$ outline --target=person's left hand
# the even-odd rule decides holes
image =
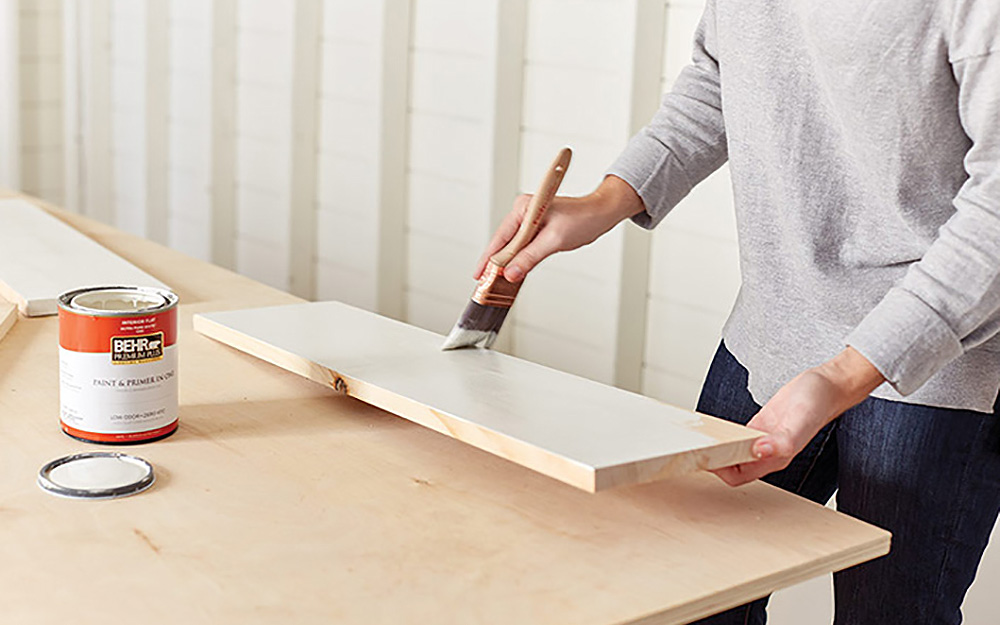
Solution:
[[[849,346],[832,360],[799,374],[779,390],[749,422],[747,426],[767,433],[754,442],[753,452],[757,460],[719,469],[713,472],[731,486],[739,486],[785,468],[792,460],[824,426],[861,401],[885,380],[879,371],[857,351]]]

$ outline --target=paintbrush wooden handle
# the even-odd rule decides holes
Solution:
[[[535,236],[539,228],[540,222],[556,194],[570,163],[572,152],[569,147],[563,147],[548,170],[537,191],[530,200],[524,216],[517,232],[507,245],[491,257],[490,261],[499,267],[505,267]]]

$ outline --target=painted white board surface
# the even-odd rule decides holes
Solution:
[[[741,426],[660,403],[649,398],[489,350],[476,349],[440,351],[442,336],[337,302],[324,302],[197,315],[194,321],[196,331],[388,411],[575,486],[593,492],[611,487],[650,481],[698,469],[710,469],[751,460],[751,444],[760,434]]]
[[[39,207],[20,199],[0,200],[0,295],[16,304],[25,316],[51,315],[57,312],[57,299],[60,294],[71,289],[90,286],[115,285],[165,287],[162,283]]]

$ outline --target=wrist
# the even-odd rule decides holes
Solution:
[[[632,186],[622,179],[614,175],[607,175],[595,191],[591,193],[589,197],[600,211],[605,213],[616,223],[629,218],[643,211],[645,207],[641,198]]]
[[[886,380],[878,369],[859,352],[852,347],[848,346],[835,357],[817,367],[817,371],[833,384],[837,388],[841,405],[837,406],[838,412],[843,412],[864,400],[873,391]]]

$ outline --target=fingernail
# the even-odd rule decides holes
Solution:
[[[509,267],[504,269],[504,277],[512,282],[516,282],[522,278],[522,271],[517,267]]]
[[[774,450],[772,444],[767,442],[762,442],[756,446],[755,454],[756,458],[760,459],[767,458],[773,455]]]

